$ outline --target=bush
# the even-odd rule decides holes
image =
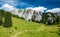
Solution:
[[[9,12],[5,12],[5,14],[4,25],[2,26],[7,27],[11,27],[12,25],[11,13]]]

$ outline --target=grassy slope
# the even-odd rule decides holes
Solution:
[[[1,26],[0,27],[0,37],[10,37],[11,35],[15,35],[17,33],[22,31],[27,30],[27,32],[25,32],[17,36],[18,37],[59,37],[58,33],[57,35],[58,29],[54,27],[57,27],[53,25],[54,26],[45,26],[44,24],[40,23],[33,22],[29,21],[31,22],[27,21],[13,17],[12,16],[12,20],[13,24],[12,22],[13,26],[11,28],[5,28]],[[8,32],[10,31],[8,30],[13,29],[13,32],[11,33]],[[14,28],[17,27],[17,29]],[[55,33],[50,33],[53,32]],[[52,28],[53,27],[55,28]]]

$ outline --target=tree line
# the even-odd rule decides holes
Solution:
[[[3,25],[5,27],[11,27],[12,25],[12,17],[11,19],[12,14],[10,12],[0,9],[0,25]]]

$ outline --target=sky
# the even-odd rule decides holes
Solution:
[[[0,0],[0,7],[4,5],[4,4],[8,4],[16,8],[24,8],[22,9],[29,7],[37,7],[41,6],[45,7],[49,9],[56,8],[60,8],[60,0]]]

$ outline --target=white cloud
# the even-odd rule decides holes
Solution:
[[[60,8],[55,8],[53,9],[48,10],[45,12],[49,12],[54,13],[60,12]]]
[[[34,7],[34,5],[29,4],[25,2],[20,1],[18,4],[18,6],[22,7],[26,6],[27,7]]]
[[[12,13],[13,14],[18,15],[18,10],[20,10],[8,4],[5,4],[0,8],[3,9],[6,11],[8,11]]]
[[[17,6],[17,2],[14,0],[0,0],[1,3],[6,4],[4,3],[9,4],[13,6]]]
[[[8,4],[5,4],[0,8],[3,9],[7,11],[12,11],[10,10],[14,9],[14,7]]]
[[[28,9],[32,9],[36,11],[38,11],[45,12],[43,11],[48,9],[44,7],[39,7],[41,6],[37,7],[33,7],[35,8],[31,7],[25,8]]]
[[[24,6],[32,7],[34,5],[31,5],[27,3],[20,0],[0,0],[1,3],[3,4],[7,3],[5,4],[9,4],[16,7],[17,6],[23,7]]]

